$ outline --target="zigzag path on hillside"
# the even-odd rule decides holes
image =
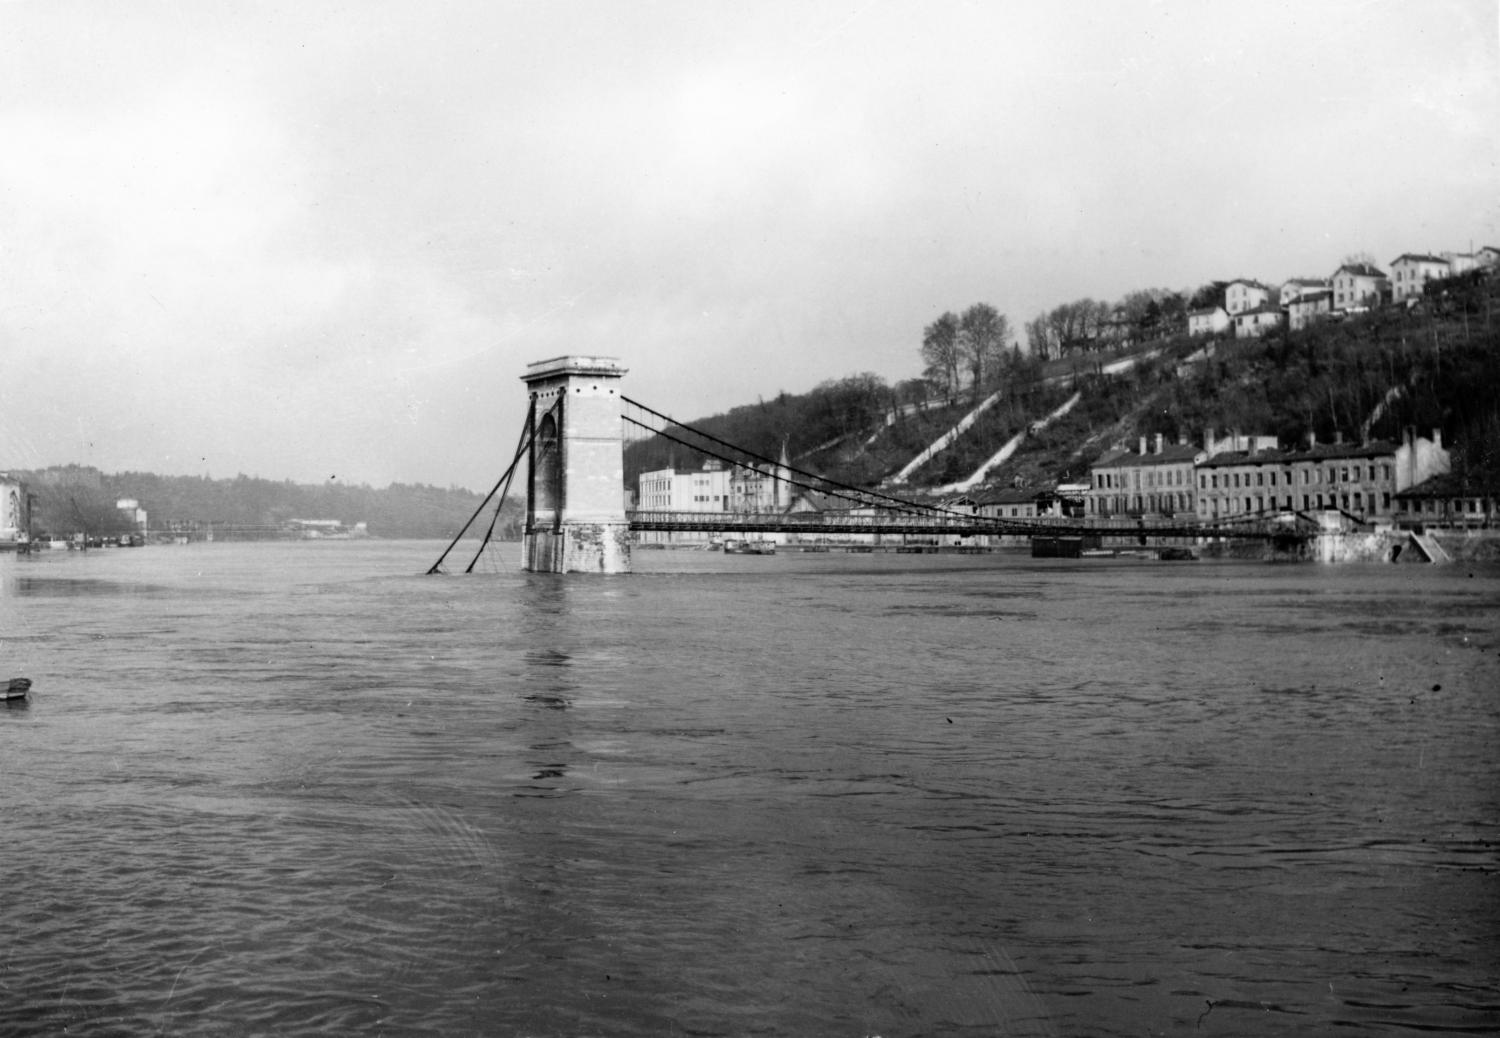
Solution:
[[[1005,391],[997,390],[964,415],[954,426],[921,452],[886,482],[893,485],[906,483],[910,475],[951,445],[978,420],[981,415],[998,401]],[[1067,414],[1081,400],[1081,393],[1076,393],[1067,402],[1047,416],[1016,435],[965,480],[940,488],[944,491],[966,490],[981,482],[990,470],[1007,460],[1028,436],[1040,431],[1052,422]],[[1159,349],[1113,361],[1099,370],[1105,375],[1116,375],[1129,370],[1138,363],[1159,356]],[[1043,380],[1053,385],[1071,385],[1077,377],[1072,373],[1066,373]]]

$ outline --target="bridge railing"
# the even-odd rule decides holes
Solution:
[[[1016,518],[893,510],[868,514],[846,513],[744,513],[637,509],[626,513],[629,526],[634,531],[748,534],[781,533],[815,538],[833,535],[984,536],[1096,536],[1109,540],[1159,538],[1271,539],[1301,532],[1284,521],[1271,520],[1205,523],[1196,520],[1159,517],[1150,519],[1122,517],[1080,519],[1052,516]]]

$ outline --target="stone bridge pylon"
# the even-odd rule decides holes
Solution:
[[[621,381],[626,372],[615,357],[565,356],[530,364],[522,378],[532,399],[524,553],[524,568],[533,572],[624,573],[631,569],[629,529],[624,507]]]

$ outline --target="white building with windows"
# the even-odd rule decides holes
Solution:
[[[1334,310],[1341,311],[1379,306],[1389,289],[1390,282],[1385,274],[1369,264],[1351,263],[1339,267],[1332,278],[1334,296],[1332,303]]]
[[[1286,316],[1282,309],[1274,303],[1266,302],[1252,308],[1239,311],[1232,316],[1235,338],[1257,338],[1282,326]]]
[[[1325,289],[1301,294],[1291,299],[1285,306],[1288,324],[1292,330],[1299,330],[1318,320],[1329,316],[1332,311],[1333,291]]]
[[[1216,306],[1188,312],[1188,335],[1196,337],[1201,336],[1216,335],[1228,329],[1230,325],[1230,317],[1223,307]]]
[[[1284,308],[1297,298],[1311,294],[1332,291],[1331,282],[1325,279],[1293,278],[1285,282],[1280,286],[1278,303]]]
[[[1226,309],[1231,317],[1241,312],[1259,307],[1269,302],[1273,294],[1269,287],[1253,279],[1238,279],[1229,283],[1225,291]]]
[[[637,508],[646,511],[693,512],[730,512],[730,472],[717,461],[710,459],[698,470],[663,469],[640,473],[637,486]],[[656,544],[706,542],[714,536],[706,532],[684,532],[642,531],[639,535],[639,544]]]
[[[1311,444],[1303,450],[1263,449],[1256,443],[1248,450],[1217,453],[1197,466],[1197,509],[1200,520],[1261,516],[1280,512],[1338,510],[1364,521],[1390,519],[1397,510],[1396,495],[1410,487],[1450,470],[1449,454],[1442,446],[1440,431],[1434,430],[1431,440],[1408,433],[1401,444],[1377,441],[1363,444]]]
[[[1088,517],[1193,514],[1193,467],[1207,455],[1203,449],[1184,443],[1170,444],[1159,434],[1151,441],[1142,435],[1136,452],[1122,446],[1105,453],[1091,468],[1091,483],[1085,505]]]
[[[1427,281],[1448,277],[1450,273],[1449,262],[1442,257],[1426,254],[1408,254],[1400,256],[1391,263],[1392,302],[1399,303],[1422,295]]]

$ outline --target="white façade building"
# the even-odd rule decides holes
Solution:
[[[18,479],[0,471],[0,550],[13,550],[29,542],[30,512],[29,496],[26,486]]]
[[[1293,330],[1298,330],[1332,314],[1333,305],[1333,292],[1329,288],[1301,294],[1291,299],[1284,307],[1289,327]]]
[[[1427,254],[1402,254],[1391,263],[1392,302],[1399,303],[1422,295],[1427,281],[1448,277],[1450,272],[1449,261],[1441,257]]]
[[[1306,295],[1323,292],[1332,292],[1331,282],[1327,279],[1293,278],[1280,285],[1278,304],[1285,309],[1293,300]]]
[[[730,510],[730,472],[718,461],[710,459],[699,470],[664,469],[641,473],[638,478],[637,493],[637,507],[642,511],[693,512],[726,512]],[[639,536],[641,544],[706,542],[714,536],[705,532],[688,532],[642,531]]]
[[[1207,308],[1190,311],[1188,315],[1188,334],[1193,337],[1217,335],[1227,330],[1230,326],[1230,316],[1221,305]]]
[[[1251,308],[1242,310],[1231,316],[1235,338],[1257,338],[1284,325],[1286,314],[1276,303],[1265,302]]]
[[[1335,311],[1342,311],[1379,306],[1390,289],[1390,279],[1377,268],[1365,263],[1351,263],[1340,266],[1331,277],[1334,296],[1332,304]]]
[[[1390,520],[1398,510],[1396,496],[1406,489],[1450,470],[1450,458],[1442,444],[1440,431],[1434,430],[1431,439],[1419,437],[1409,430],[1401,443],[1377,441],[1360,444],[1310,444],[1304,449],[1281,450],[1255,441],[1246,450],[1220,451],[1196,466],[1198,518],[1209,520],[1240,517],[1257,517],[1284,511],[1316,511],[1336,509],[1363,520]]]
[[[1253,279],[1237,279],[1229,283],[1225,291],[1225,308],[1231,317],[1241,312],[1262,306],[1271,300],[1273,293],[1271,288]]]

